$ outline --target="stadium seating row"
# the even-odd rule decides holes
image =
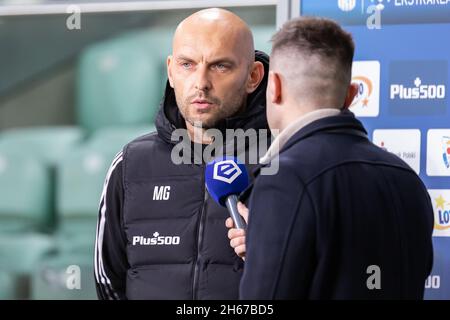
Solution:
[[[35,298],[39,299],[80,298],[95,298],[92,266],[98,205],[106,172],[115,154],[128,142],[136,137],[155,130],[150,126],[136,126],[99,129],[86,140],[80,128],[69,127],[11,130],[0,135],[0,298]],[[68,290],[62,286],[64,277],[70,276],[64,270],[71,265],[76,265],[83,270],[81,280],[84,284],[81,290]]]

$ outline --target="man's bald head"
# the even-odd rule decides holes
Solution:
[[[264,68],[261,62],[255,60],[255,54],[252,34],[246,23],[236,15],[226,10],[214,8],[198,11],[181,22],[177,28],[173,40],[173,53],[167,60],[169,83],[174,90],[177,104],[181,113],[186,121],[188,129],[192,126],[201,126],[205,128],[213,128],[221,121],[236,114],[245,108],[248,94],[256,90],[264,75]]]
[[[252,33],[248,25],[237,15],[227,10],[218,8],[211,8],[198,11],[185,19],[179,24],[175,32],[172,44],[174,54],[179,46],[183,44],[184,40],[190,40],[194,38],[201,39],[208,39],[213,47],[215,43],[222,43],[227,45],[234,46],[246,60],[249,64],[253,62],[255,58],[254,49],[254,43]]]

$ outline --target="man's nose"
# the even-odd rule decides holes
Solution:
[[[210,90],[212,86],[209,73],[207,67],[203,66],[197,68],[196,73],[195,85],[195,89],[202,91],[206,91]]]

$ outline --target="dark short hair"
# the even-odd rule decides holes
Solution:
[[[277,33],[272,38],[272,56],[279,51],[286,49],[309,55],[317,55],[335,60],[344,67],[344,72],[351,72],[351,68],[352,64],[355,46],[351,35],[345,31],[335,22],[329,19],[314,17],[301,17],[287,21]]]

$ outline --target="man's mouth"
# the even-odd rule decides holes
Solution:
[[[215,104],[210,101],[205,99],[196,99],[192,101],[191,104],[195,106],[197,110],[206,110],[213,106]]]

